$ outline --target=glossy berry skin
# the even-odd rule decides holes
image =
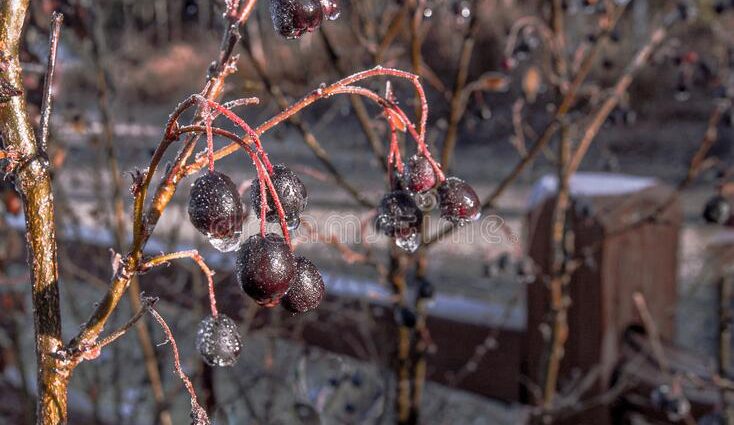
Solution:
[[[304,313],[316,309],[319,305],[325,294],[325,286],[321,274],[313,263],[304,257],[297,257],[295,275],[288,291],[281,301],[281,305],[287,310],[293,313]]]
[[[289,39],[297,38],[308,32],[312,32],[321,25],[324,17],[324,13],[320,0],[271,0],[270,5],[270,11],[274,29],[283,37]]]
[[[405,186],[409,191],[419,193],[425,192],[431,189],[436,185],[437,177],[434,168],[425,156],[421,155],[415,155],[406,162],[404,172]]]
[[[461,224],[478,219],[481,213],[481,205],[478,196],[472,187],[461,179],[454,177],[450,177],[440,184],[438,188],[439,203],[442,217],[447,220],[457,224]]]
[[[423,214],[416,204],[410,193],[406,191],[398,190],[389,193],[384,196],[378,208],[378,216],[376,220],[376,227],[387,236],[397,238],[410,236],[420,231],[423,219]]]
[[[731,206],[725,198],[721,196],[714,196],[705,205],[703,213],[703,217],[706,222],[716,224],[725,224],[729,219],[731,215]]]
[[[285,241],[280,235],[268,234],[263,238],[259,233],[247,239],[238,252],[236,267],[237,278],[243,290],[258,303],[265,306],[275,306],[288,290],[296,269],[294,256]]]
[[[306,208],[308,199],[306,187],[293,171],[283,165],[274,165],[273,172],[270,177],[285,214],[285,218],[289,228],[293,229],[297,227],[300,219],[300,215]],[[260,186],[259,180],[256,179],[253,183],[251,190],[251,202],[258,218],[260,218],[261,209]],[[274,223],[279,222],[279,217],[272,198],[268,191],[268,205],[269,209],[266,215],[266,221]]]
[[[211,366],[217,366],[222,367],[231,366],[237,361],[242,347],[241,338],[238,332],[236,323],[226,315],[218,314],[216,317],[208,316],[200,322],[197,333],[196,342],[196,346],[205,363]]]
[[[203,234],[212,238],[229,238],[242,231],[242,226],[247,216],[246,212],[243,206],[236,186],[229,177],[221,173],[215,171],[205,173],[194,182],[190,195],[188,209],[189,219],[196,229]]]

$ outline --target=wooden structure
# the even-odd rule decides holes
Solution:
[[[573,375],[580,376],[598,367],[601,373],[591,394],[608,390],[621,353],[621,338],[627,328],[639,322],[631,295],[638,290],[646,296],[651,312],[663,338],[671,339],[674,327],[674,311],[677,299],[676,277],[677,271],[678,240],[682,217],[679,205],[675,203],[656,219],[637,224],[671,196],[671,189],[657,184],[654,180],[599,173],[579,173],[571,179],[570,185],[572,201],[568,213],[568,226],[573,231],[575,255],[584,259],[584,264],[573,274],[568,287],[571,303],[568,314],[569,336],[561,365],[560,386]],[[549,323],[549,292],[546,282],[541,281],[527,288],[527,333],[523,371],[532,381],[542,385],[544,378],[542,371],[547,354],[542,328]],[[547,175],[536,187],[528,217],[529,253],[544,274],[549,270],[551,258],[551,228],[556,196],[556,178]],[[607,407],[598,407],[571,419],[568,423],[592,423],[602,425],[609,423]]]

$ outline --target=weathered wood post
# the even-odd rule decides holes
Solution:
[[[596,370],[599,374],[590,396],[608,389],[620,350],[620,340],[624,330],[638,322],[631,295],[638,290],[646,296],[652,314],[664,338],[672,337],[677,296],[676,287],[678,240],[681,223],[681,212],[678,204],[674,203],[654,219],[642,220],[669,198],[672,190],[652,179],[601,173],[579,173],[572,177],[570,187],[572,202],[569,212],[569,227],[574,237],[574,261],[580,261],[580,266],[571,276],[568,289],[570,307],[568,313],[569,334],[562,361],[559,385],[567,383],[572,373],[584,375]],[[542,367],[548,344],[543,331],[549,324],[549,291],[543,278],[527,288],[527,342],[523,366],[525,374],[536,383],[543,383]],[[528,220],[529,254],[539,266],[541,275],[547,275],[552,260],[550,247],[553,208],[557,182],[555,176],[546,176],[537,185],[533,194]],[[570,419],[570,423],[578,423],[584,419],[598,425],[609,423],[608,407],[601,406]]]

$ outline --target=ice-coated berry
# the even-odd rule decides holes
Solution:
[[[319,305],[325,294],[325,286],[321,275],[319,271],[313,263],[304,257],[297,257],[295,275],[288,291],[281,301],[281,305],[290,312],[297,313],[304,313],[316,309]]]
[[[706,204],[704,208],[703,215],[704,220],[709,223],[720,224],[725,224],[729,219],[731,215],[731,207],[726,198],[717,195],[711,198]]]
[[[301,213],[306,209],[308,199],[306,187],[293,171],[283,165],[274,165],[273,172],[270,177],[283,209],[288,227],[293,230],[299,226]],[[251,202],[258,218],[260,218],[261,207],[260,186],[259,180],[256,179],[253,183],[251,190]],[[279,222],[279,217],[272,197],[268,191],[268,205],[269,209],[266,215],[266,221],[274,223]]]
[[[276,31],[285,38],[291,39],[301,37],[304,33],[313,31],[321,25],[324,17],[324,13],[320,0],[271,0],[270,5],[270,11],[273,24]]]
[[[219,238],[228,238],[241,231],[243,222],[246,218],[246,212],[243,206],[236,186],[229,177],[221,173],[215,171],[205,173],[194,182],[190,195],[188,209],[189,218],[194,227],[208,237]]]
[[[259,304],[267,306],[275,306],[288,290],[296,269],[294,256],[285,241],[280,235],[268,234],[263,237],[257,233],[246,240],[240,248],[237,259],[236,272],[238,280],[243,290]]]
[[[376,222],[377,229],[386,235],[395,239],[396,244],[400,247],[410,252],[415,251],[420,243],[419,237],[423,220],[423,214],[415,202],[410,193],[406,191],[399,190],[388,193],[384,196],[379,206]]]
[[[476,193],[472,187],[461,179],[454,177],[450,177],[440,184],[438,188],[439,203],[442,217],[447,220],[457,224],[461,224],[478,219],[481,214],[481,207],[479,199]]]
[[[414,155],[407,161],[404,172],[405,183],[406,189],[412,192],[421,193],[430,190],[435,186],[437,179],[435,171],[432,165],[426,157],[422,155]]]
[[[211,366],[216,366],[223,367],[232,365],[237,361],[242,347],[241,338],[238,332],[236,323],[230,318],[223,314],[218,314],[216,317],[208,316],[200,322],[197,333],[196,342],[196,346],[205,363]]]

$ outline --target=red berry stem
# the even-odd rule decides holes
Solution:
[[[180,361],[179,351],[172,332],[163,317],[152,307],[150,307],[150,313],[160,325],[166,337],[168,342],[170,342],[174,358],[174,367],[176,371],[190,395],[192,414],[195,421],[194,423],[202,423],[197,421],[203,421],[203,423],[209,423],[208,415],[198,402],[197,396],[193,386],[190,380],[183,370]]]
[[[270,177],[273,172],[273,167],[269,160],[268,156],[263,147],[258,134],[243,120],[238,116],[218,103],[211,101],[206,102],[244,130],[249,138],[253,140],[257,151],[260,153],[260,157],[262,164],[253,157],[253,160],[258,171],[258,176],[260,180],[261,196],[261,233],[264,238],[266,233],[265,228],[265,219],[267,211],[267,200],[265,192],[265,185],[266,185],[272,197],[278,214],[282,232],[288,246],[292,249],[291,241],[284,210]],[[240,141],[247,147],[245,138]],[[268,172],[261,168],[263,163]]]
[[[428,109],[425,93],[420,83],[420,77],[411,73],[395,69],[378,66],[372,69],[354,74],[325,87],[312,91],[311,93],[254,129],[256,134],[261,135],[298,113],[318,100],[325,99],[340,93],[348,93],[343,88],[359,81],[375,77],[394,77],[406,79],[412,83],[421,102],[422,115],[419,127],[420,133],[416,132],[415,138],[422,141],[426,132],[427,113]],[[215,153],[215,159],[219,159],[235,152],[240,144],[235,141]],[[198,170],[204,165],[201,160],[197,160],[194,164],[188,165],[186,174],[192,174]],[[383,102],[379,102],[383,107]],[[442,173],[438,170],[441,177]]]
[[[425,130],[417,131],[414,125],[409,119],[404,111],[397,105],[383,98],[376,93],[366,88],[355,86],[346,86],[336,90],[335,93],[354,94],[363,96],[372,100],[397,114],[404,123],[408,131],[417,143],[419,152],[425,156],[433,168],[440,183],[445,180],[445,176],[439,164],[433,158],[425,142]],[[422,121],[421,126],[425,125]]]
[[[212,123],[213,119],[209,105],[205,103],[203,108],[204,116],[204,120],[206,129],[207,145],[207,155],[209,163],[209,171],[212,172],[214,171],[214,149],[212,129]]]
[[[262,167],[259,161],[253,159],[255,165],[257,170],[258,174],[260,193],[260,210],[261,208],[260,217],[260,232],[262,237],[266,237],[266,215],[268,210],[267,199],[267,187],[264,181],[264,175]]]
[[[245,150],[252,159],[258,173],[261,189],[261,197],[263,196],[262,192],[266,185],[272,197],[279,219],[283,236],[288,246],[292,249],[290,234],[288,229],[284,210],[270,177],[259,160],[260,159],[252,150],[249,145],[253,144],[257,145],[259,141],[259,136],[255,132],[250,138],[241,138],[230,132],[216,127],[212,127],[212,132],[218,135],[228,138]],[[178,130],[179,133],[199,133],[206,130],[199,126],[186,126]],[[261,231],[264,237],[264,233],[265,222],[261,221]],[[261,210],[261,220],[265,217],[267,210]],[[267,207],[267,202],[261,202],[261,208]],[[243,122],[245,127],[250,127],[245,123]],[[260,199],[267,200],[264,197]],[[248,142],[249,139],[253,139],[249,142]]]
[[[255,142],[256,150],[261,157],[269,174],[272,174],[273,168],[267,154],[264,149],[257,133],[242,119],[230,110],[218,103],[207,99],[201,96],[202,101],[206,102],[209,107],[213,108],[226,117],[235,124],[244,130],[248,136],[252,138]]]
[[[388,157],[388,166],[389,180],[392,181],[393,175],[393,163],[398,171],[398,172],[402,174],[404,169],[404,164],[402,160],[398,142],[397,134],[397,130],[394,123],[391,119],[387,119],[390,129],[391,134],[390,151]]]
[[[202,257],[197,250],[187,250],[158,256],[151,259],[146,262],[141,266],[141,270],[146,270],[158,266],[166,264],[173,260],[188,258],[194,261],[207,278],[210,307],[211,313],[213,317],[218,317],[218,310],[216,304],[215,290],[213,278],[214,273],[207,265]]]
[[[285,212],[282,206],[281,202],[269,175],[265,174],[264,177],[265,182],[267,185],[273,199],[278,216],[284,238],[291,251],[293,251],[290,235],[287,224],[285,216]],[[261,215],[261,221],[265,221],[265,215]],[[262,181],[261,184],[262,187]]]

